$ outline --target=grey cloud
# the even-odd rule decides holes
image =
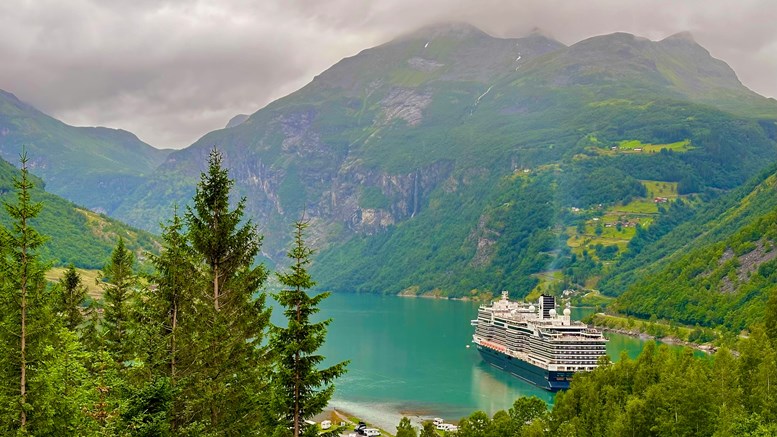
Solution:
[[[731,64],[745,85],[767,96],[777,96],[777,26],[773,25],[776,8],[771,0],[720,1],[618,0],[580,1],[548,0],[425,0],[383,0],[379,1],[339,0],[320,2],[306,0],[272,1],[230,0],[215,1],[157,0],[113,1],[91,0],[55,1],[6,0],[0,3],[0,86],[56,117],[75,125],[104,125],[130,130],[157,147],[184,147],[209,131],[221,127],[236,113],[250,113],[306,84],[314,76],[340,59],[424,25],[446,21],[467,21],[496,36],[523,36],[536,26],[568,45],[597,34],[625,31],[656,39],[688,29],[713,55]]]

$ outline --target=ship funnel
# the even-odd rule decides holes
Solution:
[[[502,299],[504,300],[508,300],[509,298],[509,292],[507,291],[502,291]]]
[[[540,317],[543,319],[548,319],[552,317],[550,311],[555,309],[556,304],[554,296],[544,295],[544,294],[540,296],[539,301]]]

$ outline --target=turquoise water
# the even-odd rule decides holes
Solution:
[[[470,302],[389,296],[348,294],[333,294],[322,303],[320,316],[332,319],[326,342],[321,351],[329,363],[350,360],[347,374],[338,380],[332,404],[389,429],[394,429],[402,415],[456,419],[481,409],[490,414],[510,407],[517,397],[534,395],[552,404],[554,395],[483,363],[475,348],[469,347],[473,330],[469,322],[476,317],[478,303]],[[616,360],[624,349],[633,358],[639,353],[645,341],[621,335],[612,335],[608,347],[608,354]],[[583,317],[585,310],[573,311],[573,318]],[[274,322],[280,322],[280,311],[273,315]]]

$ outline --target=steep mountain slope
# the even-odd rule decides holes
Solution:
[[[667,233],[623,263],[602,285],[607,291],[622,293],[614,305],[615,309],[642,317],[656,316],[692,324],[714,326],[723,325],[732,329],[743,329],[763,318],[763,309],[770,294],[777,293],[777,166],[773,166],[745,186],[718,200],[705,211],[698,211],[690,220]]]
[[[17,161],[22,148],[26,149],[31,158],[30,167],[32,172],[44,179],[50,191],[92,209],[108,212],[113,210],[121,198],[136,188],[144,176],[149,174],[162,162],[169,152],[156,149],[141,141],[134,135],[126,131],[97,127],[75,127],[67,125],[41,112],[16,98],[13,94],[0,90],[0,157],[11,162]]]
[[[560,43],[538,36],[515,40],[504,40],[493,38],[470,26],[452,25],[428,29],[343,60],[316,78],[306,87],[269,105],[238,126],[209,133],[184,151],[173,153],[147,187],[137,191],[138,196],[127,201],[116,214],[144,226],[155,226],[158,220],[148,213],[158,205],[155,195],[158,189],[179,191],[165,199],[186,199],[192,180],[202,168],[207,151],[215,145],[223,149],[239,185],[251,198],[252,212],[268,223],[281,216],[300,214],[305,198],[324,214],[337,215],[338,221],[349,220],[356,211],[358,192],[338,193],[333,184],[348,185],[351,192],[354,180],[368,178],[373,186],[383,180],[397,196],[408,194],[418,170],[431,164],[438,168],[438,156],[431,156],[423,162],[416,160],[424,154],[419,149],[408,155],[392,147],[406,145],[402,135],[403,127],[414,127],[413,135],[421,134],[437,144],[429,144],[427,148],[437,154],[447,155],[440,141],[445,132],[487,88],[486,84],[511,66],[519,55],[524,59],[563,47]],[[392,221],[412,216],[412,199],[394,207]],[[382,227],[359,222],[356,226],[374,232]],[[445,114],[449,100],[455,100],[453,118]],[[336,197],[332,206],[320,202],[328,194]],[[383,158],[384,151],[392,155],[390,161]],[[170,181],[188,179],[186,183],[174,184]],[[398,175],[397,169],[411,174]]]
[[[466,24],[427,28],[339,62],[302,89],[265,107],[237,126],[212,132],[185,150],[172,153],[156,173],[115,211],[121,219],[154,230],[161,216],[168,216],[172,204],[188,200],[211,147],[222,149],[239,193],[248,197],[247,212],[263,225],[267,258],[282,259],[289,222],[304,215],[313,222],[314,242],[320,250],[314,270],[322,286],[338,290],[423,293],[464,294],[475,288],[526,295],[540,280],[532,274],[552,270],[582,283],[603,269],[601,254],[610,251],[605,240],[599,249],[571,245],[569,227],[585,230],[612,205],[627,204],[635,198],[650,204],[647,187],[670,184],[680,197],[699,192],[697,203],[736,187],[777,157],[777,101],[760,97],[743,87],[729,67],[683,35],[653,42],[622,33],[596,37],[568,47],[538,34],[518,39],[496,39]]]
[[[41,233],[48,238],[41,251],[42,259],[58,265],[73,263],[78,267],[88,269],[100,269],[109,258],[119,236],[123,237],[128,247],[135,252],[141,263],[146,257],[148,251],[158,251],[159,246],[156,238],[146,232],[132,228],[116,220],[87,210],[42,189],[43,184],[41,180],[34,178],[35,187],[32,192],[32,201],[43,203],[42,211],[32,224]],[[13,187],[13,178],[19,175],[19,171],[8,162],[0,159],[0,202],[15,204],[16,194]],[[11,220],[5,209],[0,207],[0,223],[5,226],[11,226]]]

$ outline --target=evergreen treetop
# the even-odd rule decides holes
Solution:
[[[265,294],[260,292],[268,273],[263,265],[253,265],[261,243],[261,237],[249,219],[242,225],[244,198],[230,211],[229,193],[233,183],[223,165],[223,155],[215,148],[210,152],[208,172],[203,173],[194,198],[194,206],[188,208],[183,221],[167,231],[167,244],[176,251],[167,253],[184,264],[182,271],[167,269],[163,283],[169,294],[182,280],[187,282],[182,298],[181,329],[175,339],[177,351],[186,351],[186,357],[175,356],[186,360],[186,372],[174,385],[180,394],[173,407],[181,413],[182,432],[201,434],[203,429],[215,435],[241,435],[256,434],[259,428],[263,402],[269,382],[269,362],[263,341],[269,321],[270,311],[265,304]],[[167,295],[168,304],[176,297]],[[178,230],[186,228],[185,234]]]
[[[323,293],[310,297],[307,292],[315,283],[307,271],[312,251],[304,242],[304,233],[307,223],[299,221],[294,224],[294,243],[287,255],[292,262],[288,273],[277,273],[278,279],[285,288],[273,296],[284,309],[284,314],[287,320],[287,327],[272,327],[270,345],[276,357],[271,411],[277,421],[276,435],[291,435],[296,436],[317,434],[316,428],[307,425],[306,420],[323,411],[334,391],[333,381],[346,371],[347,362],[342,362],[323,369],[317,369],[324,357],[315,352],[324,344],[329,320],[314,323],[310,320],[311,316],[319,311],[318,304],[330,294]],[[335,429],[326,435],[337,435],[339,430]]]
[[[219,311],[224,304],[224,300],[232,299],[230,281],[244,279],[249,279],[253,286],[252,293],[263,283],[266,274],[261,266],[253,270],[246,268],[252,265],[261,245],[261,239],[250,219],[241,226],[245,203],[245,198],[241,198],[234,210],[230,211],[229,194],[234,182],[229,178],[227,169],[223,167],[223,155],[215,148],[210,152],[208,171],[202,174],[194,198],[194,207],[187,207],[186,220],[193,249],[203,257],[209,269],[213,285],[212,296],[214,308]],[[246,278],[244,273],[248,273],[253,278]]]
[[[103,322],[106,332],[105,338],[109,351],[118,364],[124,363],[133,358],[132,342],[128,332],[133,319],[132,306],[135,295],[136,278],[133,271],[134,255],[125,246],[123,238],[119,237],[118,241],[109,261],[103,269],[104,309]]]
[[[51,297],[44,278],[46,267],[38,258],[38,252],[45,239],[30,223],[40,212],[43,204],[32,202],[31,191],[34,185],[29,174],[26,153],[21,154],[21,176],[13,179],[16,192],[16,203],[5,203],[5,207],[13,222],[10,229],[0,227],[0,434],[8,434],[12,430],[16,430],[23,435],[41,429],[49,418],[35,410],[45,404],[47,400],[43,390],[39,387],[40,373],[47,348],[53,343],[52,330],[53,322]]]
[[[58,311],[64,319],[64,323],[67,328],[74,331],[84,320],[81,306],[87,296],[87,289],[82,283],[81,277],[71,262],[59,282],[59,301],[56,306]]]

